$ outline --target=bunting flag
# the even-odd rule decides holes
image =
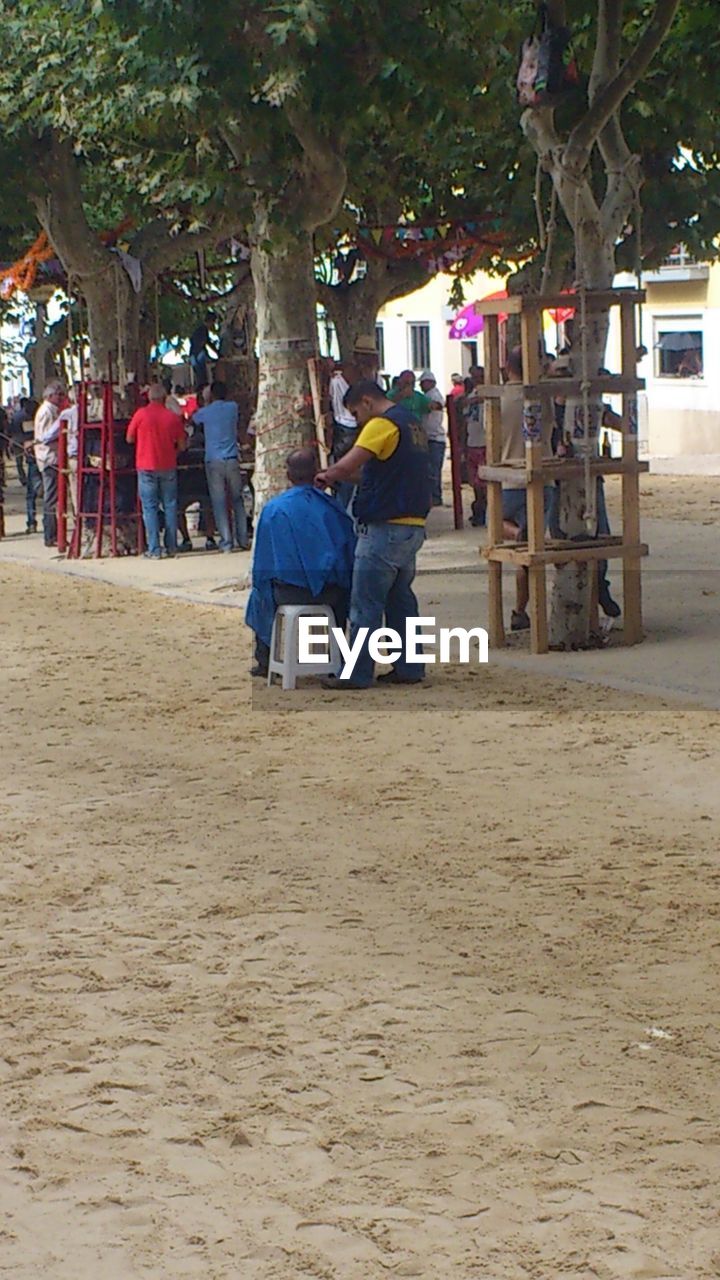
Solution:
[[[499,218],[488,217],[438,224],[408,223],[358,228],[356,244],[362,253],[387,260],[416,260],[425,261],[431,274],[439,270],[447,271],[454,266],[465,268],[468,260],[479,261],[484,253],[502,253],[505,241]]]

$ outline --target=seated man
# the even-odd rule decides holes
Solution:
[[[314,449],[304,448],[290,454],[287,461],[287,474],[291,487],[264,505],[256,530],[252,576],[252,589],[244,619],[256,635],[254,676],[267,676],[272,628],[276,608],[283,604],[325,604],[332,608],[339,627],[344,628],[347,618],[355,540],[352,520],[336,499],[319,491],[313,484],[318,464]]]

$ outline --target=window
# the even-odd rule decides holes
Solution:
[[[655,378],[670,378],[697,379],[702,378],[704,370],[704,338],[702,316],[686,316],[684,317],[655,317],[654,323],[655,335]]]
[[[464,376],[468,374],[471,367],[478,365],[478,345],[476,341],[472,340],[468,340],[461,343],[461,371]]]
[[[430,368],[430,326],[426,323],[408,323],[409,335],[409,362],[410,368],[417,372]]]
[[[382,322],[376,324],[375,329],[375,343],[378,354],[378,364],[379,370],[385,370],[385,353],[384,326]]]

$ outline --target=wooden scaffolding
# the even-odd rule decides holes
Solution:
[[[546,568],[550,565],[622,558],[623,568],[624,643],[631,646],[642,641],[641,559],[649,553],[640,538],[639,475],[650,468],[638,459],[637,394],[646,384],[637,377],[636,305],[644,300],[644,292],[632,289],[586,292],[581,302],[586,315],[598,310],[620,308],[621,375],[588,376],[559,379],[541,377],[542,312],[568,306],[568,295],[510,297],[476,304],[476,311],[484,317],[485,387],[477,389],[486,399],[487,465],[478,471],[488,484],[487,528],[489,540],[483,552],[489,563],[489,642],[494,648],[505,645],[502,586],[503,564],[528,568],[531,652],[540,654],[548,651]],[[542,416],[558,393],[569,399],[587,395],[618,394],[622,396],[622,453],[620,459],[592,456],[588,467],[592,478],[619,474],[622,479],[622,535],[568,540],[545,539],[544,487],[558,480],[583,477],[588,472],[583,457],[544,458],[541,437]],[[502,444],[499,314],[519,314],[523,355],[525,467],[501,462]],[[507,483],[527,488],[527,542],[504,541],[501,486]],[[597,588],[593,590],[591,625],[597,627]]]

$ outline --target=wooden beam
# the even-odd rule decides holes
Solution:
[[[486,317],[497,317],[501,315],[518,314],[523,310],[521,297],[513,295],[505,299],[479,301],[475,303],[475,314]]]
[[[494,466],[478,466],[478,476],[488,482],[493,481],[523,488],[528,481],[536,478],[536,473],[546,483],[551,480],[584,475],[585,468],[583,460],[569,459],[544,459],[536,472],[519,468],[509,463],[504,463]],[[631,473],[643,474],[649,472],[649,463],[642,461],[631,461],[624,459],[610,459],[597,456],[590,459],[591,473],[597,476],[620,475]]]
[[[645,301],[645,291],[632,288],[617,288],[617,289],[593,291],[589,289],[586,293],[586,310],[605,309],[625,303],[635,304]],[[575,306],[576,300],[574,294],[559,293],[546,295],[521,295],[522,310],[538,312]]]
[[[639,476],[636,466],[638,458],[638,428],[637,397],[631,393],[623,396],[623,461],[630,465],[622,475],[622,503],[623,537],[629,544],[639,544],[641,539],[639,489]],[[643,639],[641,564],[639,557],[626,557],[623,564],[623,610],[625,643],[632,646]],[[628,303],[621,307],[621,345],[623,374],[627,374],[636,368],[637,355],[634,307]]]
[[[536,654],[548,653],[549,644],[548,629],[546,572],[544,563],[535,558],[544,553],[545,543],[544,486],[541,472],[543,452],[542,441],[528,441],[526,445],[526,472],[533,477],[527,481],[527,504],[529,595],[529,606],[531,651]],[[531,385],[536,384],[540,376],[540,351],[541,333],[540,312],[522,312],[521,319],[521,339],[524,379]],[[525,410],[528,406],[528,394],[525,390]],[[549,411],[549,406],[542,405],[540,412]]]
[[[551,377],[525,384],[525,394],[534,398],[550,395],[568,397],[581,395],[583,388],[582,379]],[[590,394],[611,395],[644,390],[646,386],[646,381],[635,377],[627,378],[620,375],[608,375],[589,379]],[[505,388],[501,385],[487,383],[476,389],[481,398],[490,399],[500,399]]]
[[[597,456],[590,460],[591,475],[601,476],[633,474],[637,475],[649,472],[649,463],[636,460],[623,459],[610,459]],[[541,468],[541,473],[545,481],[584,475],[584,461],[573,458],[550,460],[544,461]]]
[[[493,548],[486,548],[483,554],[491,562],[496,560],[505,563],[530,567],[563,564],[573,562],[594,562],[606,559],[638,560],[648,555],[650,551],[645,543],[637,546],[623,545],[609,545],[601,543],[588,546],[549,550],[539,553],[531,553],[526,549],[511,547],[506,545]]]
[[[321,470],[328,466],[328,453],[325,429],[325,423],[322,408],[321,389],[319,373],[319,363],[312,357],[308,362],[308,374],[310,385],[314,412],[316,441]]]
[[[505,642],[502,584],[502,562],[493,560],[488,566],[489,608],[489,644],[494,648],[504,647]],[[483,335],[485,375],[492,383],[500,384],[499,322],[495,314],[486,317]],[[500,403],[496,400],[485,405],[486,455],[489,466],[495,466],[500,462],[502,442],[501,411]],[[501,486],[495,482],[488,485],[487,518],[488,546],[493,546],[502,542],[504,534],[503,524]]]

